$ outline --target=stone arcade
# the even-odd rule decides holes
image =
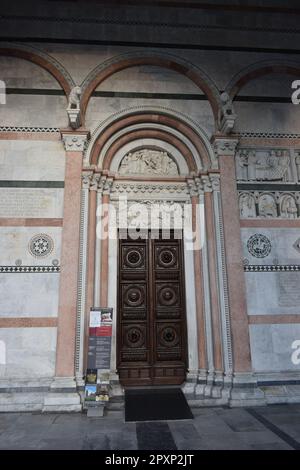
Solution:
[[[0,104],[0,230],[1,252],[0,275],[0,411],[34,410],[51,411],[81,411],[87,356],[89,311],[93,307],[113,307],[113,326],[110,377],[112,397],[123,397],[124,386],[180,384],[188,399],[196,406],[212,405],[249,406],[269,403],[300,402],[300,373],[299,354],[300,326],[299,293],[300,271],[300,108],[289,102],[291,83],[300,70],[299,55],[294,54],[291,30],[299,27],[287,11],[286,31],[276,27],[266,30],[264,24],[280,12],[248,11],[246,24],[239,26],[244,7],[236,7],[235,12],[203,7],[190,10],[180,3],[171,9],[166,0],[164,7],[132,5],[127,12],[122,4],[115,8],[96,2],[87,3],[84,9],[76,2],[44,3],[43,22],[30,1],[26,7],[27,22],[15,15],[7,1],[6,16],[1,16],[0,79],[6,84],[6,104]],[[182,238],[160,238],[159,222],[177,212]],[[135,228],[139,210],[147,237],[136,240],[121,236],[124,218]],[[159,218],[147,217],[149,207],[159,206]],[[53,18],[67,27],[58,35]],[[282,44],[291,49],[287,59],[280,49]],[[149,238],[149,230],[158,230],[157,239]],[[149,11],[159,20],[147,21]],[[126,201],[126,210],[120,210],[120,201]]]

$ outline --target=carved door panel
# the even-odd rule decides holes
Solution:
[[[166,240],[159,239],[133,240],[119,240],[118,318],[118,369],[120,380],[123,385],[180,384],[185,380],[187,359],[186,354],[186,325],[183,257],[181,240],[174,239]]]

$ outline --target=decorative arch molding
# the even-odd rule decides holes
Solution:
[[[218,162],[208,137],[203,129],[194,121],[184,114],[165,107],[157,106],[146,106],[132,107],[114,114],[101,123],[94,131],[85,153],[84,162],[85,166],[93,165],[97,165],[98,161],[103,166],[104,155],[108,150],[109,144],[113,142],[115,137],[125,134],[127,128],[130,132],[134,130],[133,125],[138,130],[144,129],[149,130],[154,128],[164,132],[168,132],[170,136],[174,136],[184,144],[193,157],[197,170],[210,169],[218,169]]]
[[[0,55],[5,56],[20,58],[31,62],[41,67],[50,73],[56,80],[62,88],[67,96],[75,84],[72,78],[65,68],[54,58],[48,54],[34,47],[17,43],[10,43],[2,42],[0,45]]]
[[[152,123],[148,123],[146,124],[140,123],[125,128],[114,134],[103,146],[99,155],[98,162],[98,167],[101,168],[103,167],[103,163],[106,153],[112,144],[125,134],[146,128],[150,130],[158,130],[163,131],[178,138],[190,151],[193,156],[194,161],[197,169],[203,170],[203,165],[196,148],[191,141],[182,134],[175,129],[169,127],[162,124]],[[168,146],[167,142],[164,143]]]
[[[299,77],[300,73],[300,62],[284,60],[272,60],[260,61],[252,64],[241,70],[235,75],[232,78],[225,88],[225,90],[233,100],[242,88],[250,81],[263,76],[274,73],[280,73],[292,75]]]
[[[142,129],[127,133],[121,137],[114,143],[112,145],[105,156],[103,163],[103,170],[109,170],[112,162],[115,155],[122,147],[130,142],[146,139],[151,139],[164,141],[173,146],[183,155],[187,163],[188,168],[190,173],[197,173],[197,168],[192,154],[188,148],[176,137],[171,135],[167,132],[165,132],[160,130]]]
[[[82,113],[84,117],[85,115],[88,103],[93,92],[103,81],[115,73],[130,67],[141,65],[152,65],[173,70],[193,81],[207,96],[212,108],[216,123],[218,118],[218,113],[222,105],[218,88],[210,77],[201,69],[192,63],[180,57],[171,54],[161,53],[155,50],[148,50],[146,51],[137,51],[125,53],[111,58],[94,68],[80,85],[83,91],[81,103],[82,103]]]

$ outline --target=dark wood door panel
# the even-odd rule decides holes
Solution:
[[[133,241],[121,239],[119,243],[118,305],[118,330],[117,341],[119,378],[122,384],[127,385],[162,384],[179,384],[183,382],[186,374],[187,356],[185,301],[183,256],[181,240],[172,239],[168,240],[151,239]]]

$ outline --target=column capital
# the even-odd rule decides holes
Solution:
[[[82,178],[82,189],[89,189],[90,187],[91,182],[93,174],[93,172],[91,171],[85,171],[87,172],[83,172],[81,176]]]
[[[79,152],[83,152],[84,148],[89,136],[89,131],[78,131],[76,132],[68,130],[61,130],[61,135],[65,148],[66,151],[75,152],[73,151]]]
[[[219,191],[220,189],[220,174],[218,173],[210,173],[207,175],[203,175],[201,176],[201,180],[204,192],[208,192]]]
[[[99,176],[97,188],[98,193],[105,195],[110,194],[114,179],[105,175],[100,176],[99,174]]]
[[[217,157],[224,156],[234,156],[239,141],[237,138],[223,137],[217,137],[215,136],[212,141],[213,145],[214,151]]]
[[[188,190],[191,197],[196,196],[198,196],[202,189],[202,183],[200,178],[196,177],[192,178],[194,179],[188,179],[187,182]]]

